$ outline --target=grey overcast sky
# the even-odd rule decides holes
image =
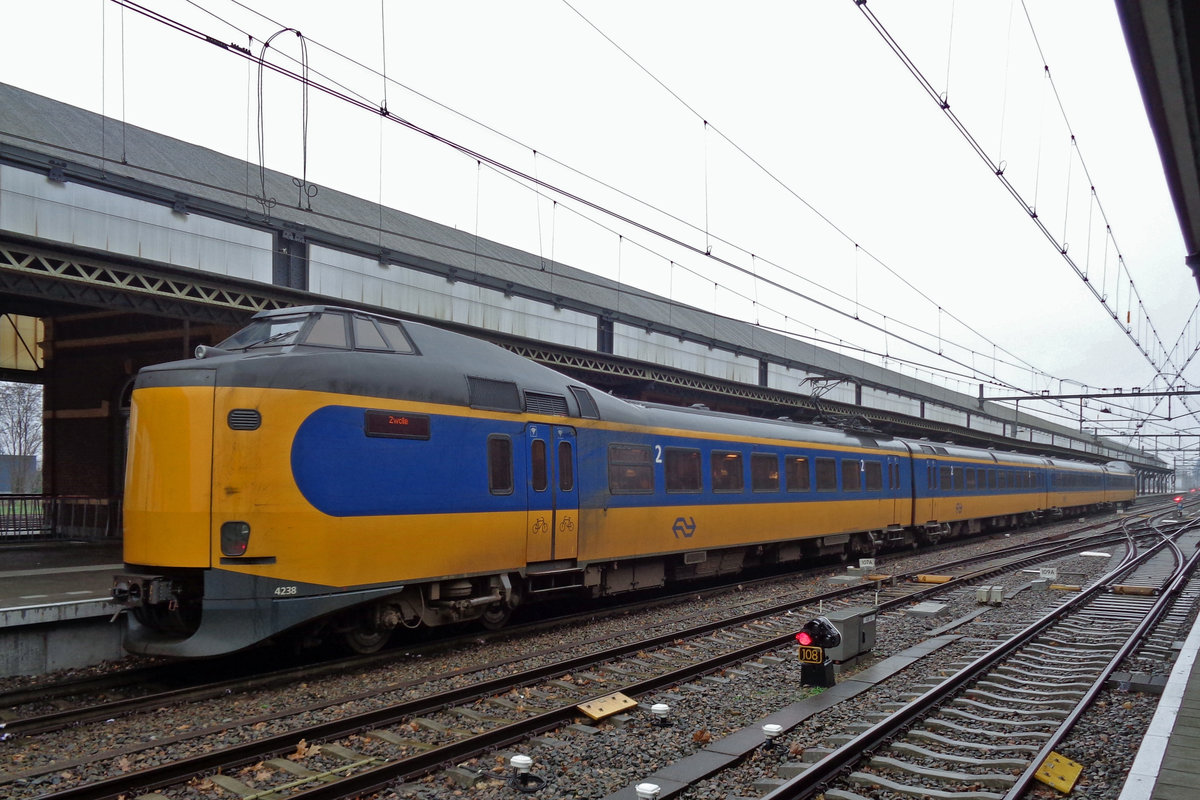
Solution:
[[[1183,264],[1182,242],[1113,5],[1106,0],[871,0],[868,6],[904,51],[1090,280],[1081,280],[877,33],[854,1],[576,0],[397,2],[391,0],[297,1],[143,0],[144,7],[255,52],[283,26],[303,32],[313,75],[456,142],[738,265],[742,273],[516,180],[403,127],[315,92],[309,95],[307,170],[309,180],[436,220],[701,307],[872,355],[866,358],[968,393],[1011,394],[996,383],[1054,392],[1114,386],[1159,388],[1154,371],[1112,316],[1125,323],[1158,363],[1183,364],[1196,344],[1196,288]],[[250,161],[257,161],[257,72],[250,63],[108,0],[53,0],[7,5],[0,80]],[[268,73],[263,89],[265,159],[267,166],[299,175],[303,161],[299,85]],[[274,38],[267,60],[295,67],[301,41],[290,33]],[[1195,427],[1188,417],[1154,424],[1156,430]],[[900,337],[920,341],[934,353],[913,350]],[[1130,296],[1130,277],[1144,306]]]

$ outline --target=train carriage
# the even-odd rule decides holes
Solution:
[[[432,327],[342,308],[315,306],[260,313],[249,326],[215,348],[198,348],[197,358],[142,369],[133,390],[125,503],[125,573],[114,579],[114,600],[130,610],[126,647],[135,652],[193,657],[234,651],[286,634],[341,637],[356,651],[377,650],[397,627],[479,621],[495,627],[523,602],[572,592],[595,597],[812,557],[868,555],[879,549],[1018,523],[1052,509],[1132,500],[1127,466],[1106,468],[719,413],[618,400],[488,343]]]

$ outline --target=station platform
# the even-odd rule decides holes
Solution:
[[[1196,621],[1184,642],[1164,688],[1157,709],[1129,772],[1118,800],[1192,800],[1197,797],[1197,787],[1200,783],[1200,635],[1200,620]]]
[[[99,542],[61,541],[0,544],[0,677],[35,674],[122,658],[121,626],[110,622],[115,608],[108,601],[114,574],[122,570],[122,543],[119,539]]]

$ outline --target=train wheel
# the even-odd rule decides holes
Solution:
[[[512,616],[513,608],[506,603],[500,602],[487,606],[480,617],[480,621],[484,628],[491,630],[498,630],[504,627]]]
[[[485,607],[479,619],[483,627],[488,630],[498,630],[504,627],[510,619],[515,609],[521,602],[522,592],[520,584],[514,586],[506,584],[507,588],[506,597],[498,602],[492,604]]]
[[[356,653],[367,655],[375,653],[382,649],[390,637],[391,631],[382,631],[361,627],[356,627],[342,633],[343,640],[349,649]]]

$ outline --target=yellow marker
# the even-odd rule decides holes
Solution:
[[[1083,769],[1082,765],[1056,753],[1051,753],[1034,774],[1036,779],[1065,794],[1070,793]]]
[[[636,701],[619,692],[608,695],[582,704],[576,707],[593,720],[599,720],[637,705]]]

